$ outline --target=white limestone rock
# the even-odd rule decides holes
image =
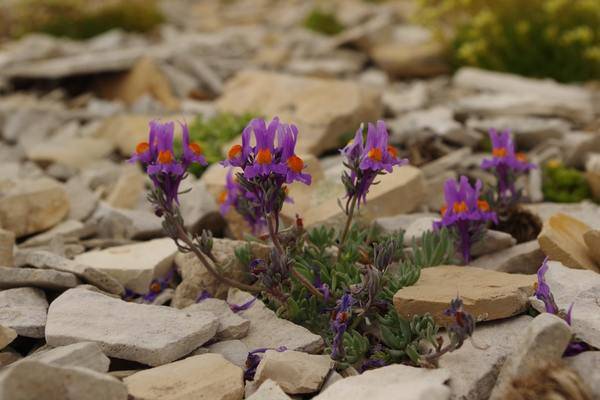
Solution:
[[[46,342],[52,346],[61,346],[84,341],[93,341],[98,343],[106,355],[142,363],[154,366],[168,363],[185,356],[215,336],[219,321],[211,314],[189,313],[169,307],[130,303],[89,290],[77,288],[66,292],[53,301],[49,309],[46,330]]]

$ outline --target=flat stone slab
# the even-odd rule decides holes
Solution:
[[[319,335],[315,335],[305,328],[283,319],[277,317],[274,312],[267,308],[258,298],[247,310],[240,311],[239,315],[244,318],[250,320],[250,328],[247,335],[244,338],[240,339],[251,351],[260,348],[269,348],[273,349],[284,346],[289,350],[296,350],[311,353],[318,353],[323,349],[324,345],[323,339]],[[229,290],[228,301],[231,304],[243,304],[253,297],[248,293],[233,288]]]
[[[597,365],[600,365],[600,351],[588,351],[575,356],[564,359],[568,366],[577,371],[591,391],[592,398],[600,398],[600,370]]]
[[[572,337],[571,330],[564,320],[554,315],[547,313],[542,313],[532,320],[528,327],[519,336],[514,350],[507,358],[500,371],[498,378],[490,396],[490,400],[505,400],[513,380],[524,377],[532,373],[543,364],[560,361],[565,350]]]
[[[190,313],[199,312],[204,315],[207,312],[213,313],[219,319],[219,325],[216,337],[221,340],[226,339],[236,339],[243,338],[247,333],[250,327],[250,321],[240,316],[232,311],[227,303],[223,300],[213,298],[209,298],[183,309]]]
[[[76,257],[74,262],[85,264],[108,273],[116,279],[127,288],[140,293],[147,293],[152,279],[159,277],[164,277],[172,267],[173,259],[178,249],[171,238],[162,238],[134,244],[114,247],[102,250],[87,252]]]
[[[82,367],[102,373],[107,373],[109,369],[110,360],[102,351],[98,343],[92,342],[81,342],[36,352],[28,356],[25,360],[34,360],[59,366],[72,367]]]
[[[549,220],[544,222],[543,228],[538,237],[538,241],[543,252],[552,260],[556,260],[569,267],[579,269],[589,269],[600,273],[600,269],[592,257],[584,240],[584,234],[592,229],[592,228],[582,221],[566,214],[558,213],[549,218]]]
[[[510,274],[472,267],[458,266],[439,266],[422,269],[420,278],[415,285],[403,288],[394,295],[393,301],[395,307],[402,316],[409,317],[430,313],[439,324],[451,323],[451,319],[442,313],[449,307],[450,301],[459,295],[464,303],[465,309],[475,317],[477,321],[492,320],[510,317],[525,311],[528,303],[528,298],[534,291],[535,275]]]
[[[10,267],[14,266],[14,257],[13,253],[15,242],[15,236],[13,232],[5,230],[0,228],[0,266]]]
[[[124,292],[124,288],[122,284],[112,276],[102,270],[86,265],[74,261],[44,250],[26,250],[19,253],[19,257],[23,264],[32,266],[36,268],[48,269],[52,269],[57,271],[68,272],[73,274],[82,280],[103,290],[109,293],[120,295]]]
[[[43,338],[47,315],[48,305],[45,294],[41,289],[33,288],[16,288],[0,291],[0,325],[14,329],[20,336],[36,338]]]
[[[540,267],[545,257],[544,253],[541,250],[537,240],[533,240],[528,242],[522,243],[494,253],[482,256],[476,259],[469,264],[471,266],[502,272],[512,273],[535,274]]]
[[[37,361],[23,360],[3,370],[0,374],[0,398],[14,400],[30,400],[34,399],[55,400],[96,400],[100,399],[121,400],[126,400],[128,396],[126,387],[122,382],[106,374],[99,373],[85,368],[75,367],[62,367]]]
[[[15,330],[11,328],[0,325],[0,350],[4,349],[7,346],[17,337],[17,334]]]
[[[64,186],[49,178],[27,180],[12,181],[5,187],[0,187],[0,225],[5,229],[13,232],[17,238],[46,230],[56,225],[69,213],[69,201]]]
[[[315,355],[294,351],[286,351],[280,352],[268,349],[265,353],[256,371],[255,378],[255,382],[259,384],[269,379],[275,381],[287,394],[301,394],[314,393],[322,386],[334,363],[330,356],[326,355]]]
[[[171,362],[184,356],[214,337],[218,326],[218,319],[208,312],[203,316],[198,313],[193,314],[169,307],[130,303],[89,290],[76,288],[69,290],[52,302],[48,312],[48,320],[46,328],[46,342],[52,346],[61,346],[84,341],[92,341],[98,343],[106,355],[156,366]]]
[[[409,165],[398,168],[394,168],[393,172],[379,178],[380,183],[371,187],[368,196],[368,202],[361,207],[360,219],[369,222],[378,217],[393,216],[414,211],[425,202],[426,192],[424,175],[421,170]],[[338,193],[330,193],[332,194],[317,205],[306,210],[302,214],[305,226],[309,227],[328,226],[342,226],[346,217],[338,205]],[[401,197],[402,201],[396,201]]]
[[[488,398],[495,383],[501,367],[508,356],[516,346],[516,338],[527,328],[533,318],[526,315],[500,321],[495,321],[477,325],[473,340],[467,340],[460,349],[446,354],[440,359],[439,366],[450,371],[450,378],[449,385],[452,390],[453,398],[467,400],[480,400]]]
[[[338,400],[342,399],[351,400],[367,399],[372,400],[389,400],[393,399],[404,400],[446,400],[450,398],[450,389],[443,383],[449,379],[449,371],[442,369],[429,369],[419,368],[398,364],[367,371],[360,375],[348,377],[333,384],[312,400]]]
[[[277,383],[271,380],[267,380],[263,383],[262,383],[258,389],[248,397],[245,398],[248,400],[291,400],[291,398],[285,394],[285,393]]]
[[[130,395],[137,399],[152,400],[197,400],[201,399],[220,400],[242,400],[244,392],[243,370],[224,359],[220,354],[203,354],[154,368],[138,372],[124,379],[126,385]]]
[[[238,113],[249,112],[257,112],[268,117],[279,116],[283,122],[292,122],[297,125],[300,133],[297,148],[299,154],[305,153],[318,154],[339,146],[339,138],[347,132],[353,132],[364,121],[375,121],[382,113],[383,109],[380,92],[364,88],[354,82],[348,81],[295,76],[263,71],[242,71],[226,83],[223,95],[218,100],[216,104],[219,111]]]
[[[28,239],[22,243],[21,247],[31,247],[47,245],[55,238],[80,238],[82,234],[84,234],[86,230],[85,226],[81,221],[70,219],[60,223],[49,230],[38,234]]]
[[[28,287],[38,287],[48,289],[62,290],[75,287],[80,283],[75,275],[70,273],[51,270],[43,270],[32,268],[22,268],[0,267],[0,288],[5,289],[9,288]]]
[[[201,350],[202,350],[208,353],[214,353],[222,355],[225,359],[242,368],[245,368],[247,357],[250,350],[248,348],[244,343],[239,340],[223,340],[210,345],[205,348],[198,349],[198,350],[198,354],[205,354],[199,352]]]

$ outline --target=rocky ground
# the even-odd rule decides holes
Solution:
[[[543,202],[541,169],[533,169],[522,183],[530,202],[525,207],[544,222],[540,235],[522,243],[504,232],[490,231],[474,251],[475,259],[469,266],[445,266],[424,270],[417,285],[400,290],[393,299],[397,309],[408,315],[429,312],[441,321],[443,309],[458,291],[479,322],[474,341],[443,358],[435,371],[396,364],[359,375],[335,373],[321,337],[278,316],[258,300],[245,311],[233,312],[227,304],[243,304],[251,296],[216,282],[192,255],[179,253],[144,198],[149,182],[139,168],[124,162],[138,142],[146,138],[149,119],[193,121],[197,115],[253,112],[298,124],[301,134],[300,147],[314,180],[310,188],[289,188],[295,202],[284,209],[284,219],[291,222],[299,212],[307,228],[338,225],[345,216],[336,204],[345,191],[340,181],[341,159],[336,150],[362,122],[385,118],[395,144],[413,165],[397,169],[372,190],[360,218],[388,232],[404,228],[406,245],[430,227],[444,201],[442,186],[446,179],[464,174],[493,184],[493,177],[478,167],[485,153],[481,146],[489,128],[512,129],[518,148],[540,165],[552,159],[586,170],[593,194],[600,194],[600,111],[597,89],[466,68],[450,76],[441,51],[425,29],[408,23],[405,3],[345,2],[338,16],[349,29],[330,37],[302,29],[300,21],[313,2],[239,1],[233,6],[214,0],[192,5],[184,1],[168,2],[169,21],[156,34],[144,36],[112,31],[83,43],[34,34],[2,45],[0,59],[0,399],[257,399],[505,399],[515,379],[541,375],[548,382],[572,379],[588,387],[592,398],[600,398],[600,208],[592,202],[565,204]],[[188,194],[182,196],[182,213],[191,231],[211,230],[215,235],[215,254],[219,260],[231,260],[247,229],[236,215],[220,216],[216,199],[224,187],[225,169],[213,164],[200,179],[187,179]],[[552,260],[546,278],[560,307],[574,303],[572,326],[551,314],[527,315],[528,307],[540,308],[532,296],[536,273],[546,255]],[[166,277],[173,271],[171,285],[146,304],[123,301],[127,289],[146,294],[153,279]],[[244,382],[243,371],[249,350],[286,346],[287,352],[266,351],[253,381]],[[562,354],[574,333],[593,349],[563,360]],[[218,297],[195,304],[204,289]],[[546,362],[561,363],[549,372],[537,369]],[[242,274],[244,266],[233,263],[230,274]],[[258,254],[266,248],[257,244],[252,250]]]

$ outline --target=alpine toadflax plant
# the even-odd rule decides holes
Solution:
[[[375,124],[369,123],[367,129],[366,144],[363,135],[363,125],[357,130],[354,137],[349,144],[340,150],[345,159],[344,164],[347,170],[343,172],[342,179],[346,192],[345,212],[348,217],[346,226],[342,234],[341,242],[344,242],[351,223],[355,207],[360,208],[361,204],[365,204],[367,195],[371,186],[375,183],[376,178],[380,175],[393,172],[393,166],[401,166],[408,163],[408,159],[398,159],[398,150],[389,144],[389,135],[384,121],[380,120]]]
[[[524,153],[516,153],[514,143],[508,130],[499,132],[494,129],[490,129],[489,134],[492,145],[492,158],[483,160],[481,166],[483,169],[492,170],[497,179],[497,201],[505,204],[509,204],[518,201],[520,195],[516,189],[515,182],[519,175],[526,173],[533,168],[535,168],[535,164],[527,162],[526,157]]]
[[[202,165],[208,165],[202,153],[202,148],[196,143],[190,141],[189,131],[186,124],[181,124],[183,149],[181,155],[176,155],[174,151],[174,122],[162,123],[155,121],[151,121],[148,141],[140,142],[136,147],[135,152],[128,161],[133,163],[140,162],[151,179],[155,188],[154,195],[159,197],[155,203],[157,213],[162,214],[166,209],[172,210],[174,205],[178,203],[178,192],[181,181],[185,178],[187,170],[193,162]]]
[[[357,201],[357,206],[366,203],[366,197],[370,187],[374,182],[378,175],[392,172],[394,166],[401,166],[408,163],[408,159],[399,159],[397,150],[388,144],[389,136],[385,123],[381,120],[374,124],[368,123],[366,143],[364,143],[363,134],[363,125],[357,130],[353,139],[348,145],[340,150],[345,159],[345,165],[350,172],[345,172],[342,179],[346,189],[347,203],[347,209],[352,201]]]
[[[294,125],[281,123],[277,117],[268,124],[262,119],[254,118],[242,132],[242,143],[232,146],[228,152],[227,158],[220,164],[239,169],[234,176],[228,177],[227,186],[227,193],[223,198],[224,212],[232,205],[250,223],[255,230],[271,218],[277,223],[280,210],[287,198],[285,185],[298,181],[310,186],[311,176],[304,172],[306,166],[302,159],[294,152],[298,136],[298,128]],[[252,137],[256,144],[252,146]]]
[[[448,179],[445,183],[444,188],[445,200],[446,204],[441,210],[442,220],[434,222],[434,229],[439,229],[442,227],[446,227],[456,232],[458,236],[458,242],[459,250],[466,264],[471,260],[471,246],[476,240],[480,239],[485,231],[488,221],[493,221],[497,223],[496,213],[490,210],[488,202],[480,199],[482,184],[478,179],[474,187],[469,184],[467,177],[461,176],[459,182],[454,179]]]

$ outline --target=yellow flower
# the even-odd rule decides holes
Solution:
[[[567,45],[572,45],[577,43],[584,44],[589,44],[593,39],[594,34],[589,26],[579,26],[575,28],[567,31],[563,35],[560,40],[562,44]]]
[[[546,167],[552,169],[561,167],[562,164],[560,160],[556,159],[551,159],[546,163]]]

